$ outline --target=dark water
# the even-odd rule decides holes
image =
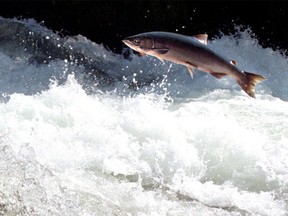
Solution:
[[[281,51],[262,47],[251,30],[234,25],[236,35],[222,35],[209,41],[209,46],[238,61],[239,67],[265,75],[268,79],[256,88],[256,100],[248,97],[231,78],[218,80],[200,71],[191,79],[185,67],[167,62],[163,63],[152,57],[139,57],[128,50],[129,58],[114,53],[81,35],[64,37],[33,20],[15,20],[0,18],[0,90],[1,94],[0,115],[0,214],[7,215],[219,215],[287,215],[288,119],[287,89],[288,61]]]

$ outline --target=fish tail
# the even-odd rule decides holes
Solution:
[[[255,98],[255,94],[254,90],[256,85],[266,79],[265,77],[260,75],[244,71],[245,77],[246,78],[238,81],[237,81],[238,83],[245,92],[251,97]]]

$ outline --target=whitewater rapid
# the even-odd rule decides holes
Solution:
[[[0,91],[1,95],[0,114],[0,215],[7,215],[206,215],[263,215],[276,216],[288,214],[288,105],[287,101],[288,59],[278,51],[261,47],[250,29],[239,30],[236,35],[223,35],[208,42],[210,46],[237,61],[240,68],[246,71],[256,72],[268,78],[256,88],[256,99],[248,97],[238,86],[233,79],[227,78],[219,80],[198,70],[192,81],[185,67],[167,62],[163,63],[151,57],[139,57],[131,53],[130,59],[126,59],[121,55],[115,54],[81,36],[64,38],[73,49],[81,49],[83,53],[95,62],[95,68],[101,63],[101,69],[111,77],[116,78],[115,82],[103,85],[94,78],[85,74],[94,63],[86,67],[69,59],[57,57],[45,63],[31,62],[32,50],[28,56],[8,48],[18,46],[9,41],[5,43],[6,48],[0,51]],[[54,35],[51,31],[31,20],[23,20],[24,25]]]

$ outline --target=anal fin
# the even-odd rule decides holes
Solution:
[[[218,79],[220,79],[224,77],[225,76],[227,76],[227,74],[214,72],[210,74]]]

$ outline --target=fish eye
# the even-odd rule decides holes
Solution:
[[[140,42],[140,40],[139,39],[135,39],[132,41],[136,44],[139,44]]]

